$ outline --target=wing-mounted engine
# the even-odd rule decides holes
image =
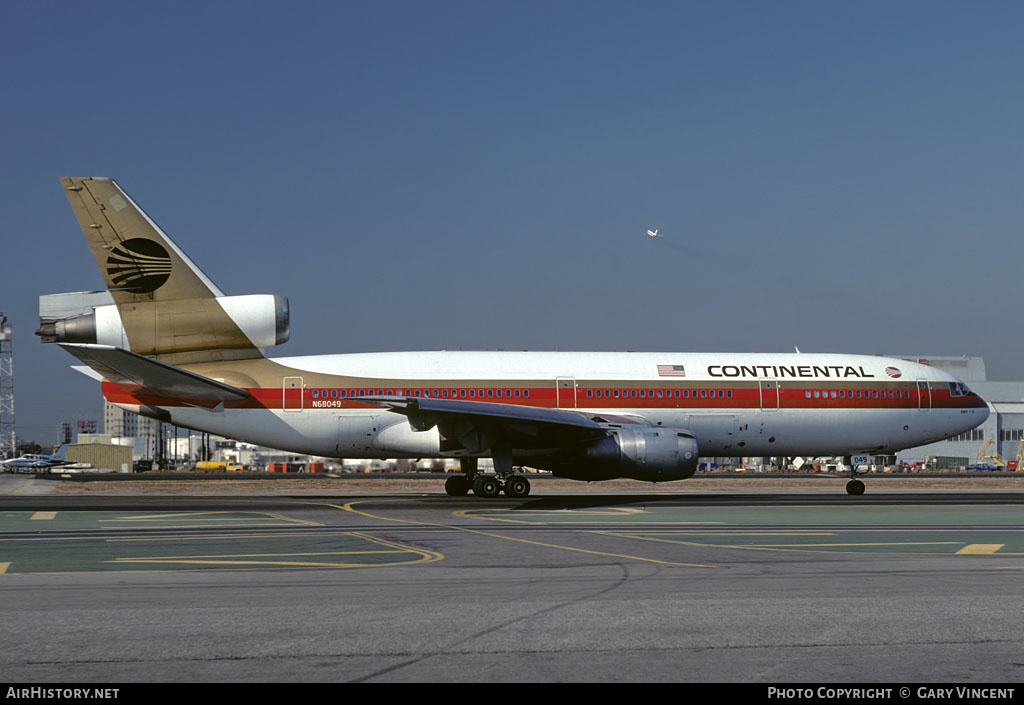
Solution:
[[[646,426],[610,428],[605,437],[573,449],[567,449],[556,456],[534,464],[560,476],[582,480],[627,478],[650,482],[672,481],[692,477],[697,468],[699,455],[697,440],[690,432],[682,429]]]
[[[442,452],[464,451],[472,455],[490,453],[496,460],[502,451],[507,463],[523,464],[547,470],[566,478],[594,481],[622,478],[659,482],[689,478],[695,473],[698,462],[698,445],[694,435],[687,430],[648,425],[637,418],[589,415],[573,410],[542,408],[447,399],[368,396],[357,400],[384,407],[407,417],[412,432],[422,432],[438,426]]]

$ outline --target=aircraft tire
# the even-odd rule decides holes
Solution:
[[[527,478],[517,475],[508,479],[505,486],[505,492],[508,497],[513,498],[523,498],[529,495],[531,487]]]
[[[466,476],[456,475],[448,478],[445,483],[445,491],[448,496],[466,496],[471,488],[471,484]]]
[[[476,496],[487,498],[493,498],[498,496],[501,490],[501,486],[497,479],[493,476],[485,475],[479,475],[473,483],[473,491]]]
[[[848,482],[846,486],[846,490],[849,495],[862,495],[865,490],[865,486],[863,482],[855,479]]]

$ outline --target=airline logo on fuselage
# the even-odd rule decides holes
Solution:
[[[712,365],[707,368],[708,375],[712,377],[721,377],[740,378],[744,377],[765,378],[874,378],[873,374],[866,372],[862,366],[836,365]]]

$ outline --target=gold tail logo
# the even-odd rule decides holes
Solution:
[[[138,293],[146,293],[153,292],[167,282],[171,274],[171,258],[167,251],[158,243],[152,240],[141,238],[133,238],[121,242],[113,249],[106,261],[108,275],[116,288]]]

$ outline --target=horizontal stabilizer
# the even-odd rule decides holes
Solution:
[[[135,391],[199,402],[218,402],[243,400],[251,396],[248,391],[210,379],[120,348],[102,345],[61,343],[62,347],[106,380]]]

